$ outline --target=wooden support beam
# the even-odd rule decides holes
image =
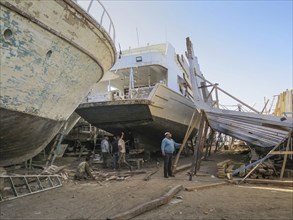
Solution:
[[[156,208],[160,206],[168,203],[172,198],[175,195],[180,191],[184,188],[183,187],[182,185],[179,185],[172,188],[172,189],[165,194],[159,198],[152,200],[146,203],[141,204],[133,208],[122,213],[119,213],[114,216],[106,218],[109,220],[125,220],[130,219],[143,213],[151,210]]]
[[[219,145],[219,143],[222,133],[220,132],[217,139],[216,144],[216,146],[214,152],[215,154],[217,152]]]
[[[263,114],[269,101],[269,99],[268,99],[265,104],[261,112],[261,114]]]
[[[207,137],[206,139],[208,128],[209,128],[208,123],[206,117],[204,118],[206,119],[205,122],[204,131],[203,135],[201,139],[201,143],[200,145],[198,157],[197,170],[201,169],[200,168],[202,157],[203,152],[205,144],[206,144],[206,141]]]
[[[209,134],[209,136],[206,148],[204,159],[206,159],[210,154],[212,143],[213,138],[214,134],[214,130],[211,130]]]
[[[251,110],[259,114],[260,112],[253,108],[248,105],[235,97],[230,94],[219,87],[218,88],[217,84],[214,84],[207,80],[201,76],[197,74],[196,76],[207,82],[212,85],[216,86],[216,97],[217,95],[217,90],[219,90],[230,97],[237,101]],[[218,99],[217,97],[217,101],[218,103]]]
[[[284,156],[283,163],[280,175],[280,180],[284,179],[283,178],[284,172],[286,165],[288,154],[285,154]],[[289,150],[291,144],[291,140],[292,132],[290,132],[289,135],[287,142],[286,151],[290,151]]]
[[[218,91],[218,84],[214,84],[215,88],[216,99],[216,103],[218,109],[219,108],[219,104]]]
[[[216,133],[213,129],[212,132],[212,138],[210,144],[208,155],[209,157],[211,154],[211,150],[213,145],[213,141]]]
[[[198,153],[200,144],[203,131],[203,128],[205,120],[203,110],[201,110],[200,122],[199,129],[197,136],[196,143],[194,149],[194,153],[193,157],[192,164],[189,175],[190,175],[189,178],[190,182],[192,180],[192,176],[196,174],[197,168],[196,170],[198,158]]]
[[[210,91],[208,95],[205,99],[205,101],[206,103],[209,97],[210,97],[212,93],[215,88],[215,87],[214,85],[211,91]]]
[[[198,128],[199,120],[200,122],[200,117],[197,117],[198,112],[197,109],[195,109],[190,122],[187,130],[183,141],[176,155],[174,162],[172,166],[172,171],[174,172],[176,169],[179,158],[181,153],[183,149],[186,144],[186,143],[192,132],[197,126]]]

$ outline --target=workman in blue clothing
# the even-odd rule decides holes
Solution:
[[[161,144],[161,148],[162,154],[164,157],[164,178],[173,177],[175,176],[172,174],[172,159],[175,148],[179,148],[181,144],[177,143],[172,139],[172,135],[170,132],[166,132],[165,134],[165,138],[162,140]]]

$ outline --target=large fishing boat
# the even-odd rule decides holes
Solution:
[[[176,54],[173,46],[167,42],[163,44],[153,45],[122,51],[122,56],[116,63],[111,70],[111,78],[103,79],[94,87],[88,96],[86,102],[79,105],[76,112],[82,117],[93,125],[114,134],[125,133],[127,139],[135,143],[135,148],[143,148],[152,151],[160,150],[160,142],[166,131],[170,131],[173,135],[174,139],[179,142],[183,139],[194,112],[196,118],[198,114],[193,100],[203,96],[199,88],[201,81],[197,81],[198,85],[196,87],[198,93],[194,94],[192,87],[192,80],[189,71],[188,65],[184,57]]]
[[[0,0],[0,13],[1,78],[0,117],[1,122],[0,131],[0,166],[6,166],[24,161],[39,153],[52,139],[68,119],[82,100],[88,93],[92,85],[103,77],[104,73],[110,69],[116,60],[115,39],[115,30],[111,19],[108,13],[99,1],[91,1],[88,7],[84,9],[72,0],[52,0],[48,1],[36,0],[21,1],[17,0]],[[99,5],[102,10],[102,17],[91,16],[91,11]]]

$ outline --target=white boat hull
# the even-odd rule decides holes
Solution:
[[[181,95],[171,90],[165,86],[158,84],[151,93],[148,99],[130,100],[123,100],[89,103],[82,103],[76,110],[76,112],[87,121],[93,125],[114,134],[119,134],[123,131],[126,135],[125,139],[131,138],[127,136],[130,132],[140,142],[138,148],[144,148],[148,151],[160,151],[160,145],[166,131],[170,131],[173,135],[174,140],[180,143],[183,139],[193,114],[195,108],[192,102]],[[197,117],[198,113],[194,116]]]

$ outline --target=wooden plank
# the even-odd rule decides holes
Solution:
[[[217,163],[217,167],[221,167],[232,162],[231,159],[226,159],[228,160],[225,160],[221,162]]]
[[[150,180],[151,176],[158,172],[160,170],[158,169],[148,174],[144,177],[144,181],[146,181]]]
[[[274,151],[276,152],[272,152],[271,155],[286,155],[291,154],[289,155],[293,154],[293,151]]]
[[[218,183],[210,184],[201,186],[185,187],[186,192],[187,191],[193,191],[206,189],[215,187],[230,184],[227,182],[222,182]]]
[[[252,179],[248,178],[244,181],[247,183],[258,184],[266,184],[279,185],[293,187],[293,181],[289,180],[279,180],[263,179]],[[233,180],[229,182],[234,182],[238,183],[239,182],[243,179],[240,178],[233,178]]]
[[[168,203],[172,198],[175,195],[184,188],[183,187],[182,185],[178,185],[172,188],[172,189],[162,196],[161,197],[150,201],[139,205],[133,208],[122,213],[119,213],[114,216],[110,217],[106,218],[108,219],[115,220],[122,220],[130,219],[143,213],[147,211],[149,211],[160,206]]]
[[[176,168],[177,169],[173,171],[174,174],[182,171],[187,169],[191,168],[192,164],[192,163],[184,165],[183,165]]]

